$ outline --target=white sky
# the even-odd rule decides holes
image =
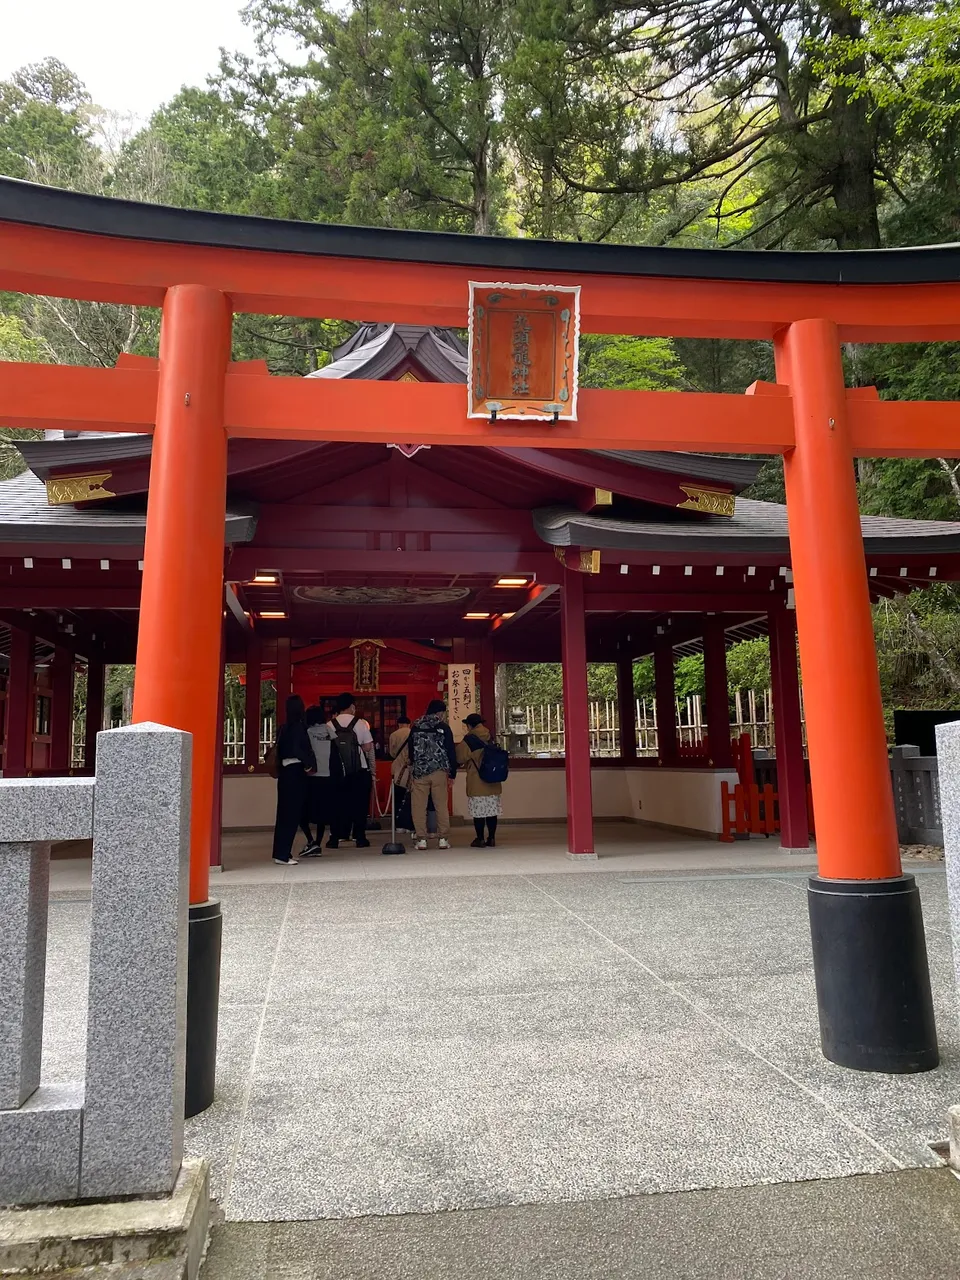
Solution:
[[[220,47],[253,53],[252,34],[239,18],[243,0],[161,0],[160,4],[143,0],[0,0],[0,79],[5,79],[20,66],[52,56],[61,60],[84,81],[96,105],[145,120],[155,108],[175,94],[183,84],[203,86],[206,76],[217,70]]]

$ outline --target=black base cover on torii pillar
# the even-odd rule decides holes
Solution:
[[[857,881],[811,877],[807,887],[822,1047],[829,1061],[857,1070],[902,1074],[932,1070],[940,1064],[919,892],[912,874],[885,880]]]

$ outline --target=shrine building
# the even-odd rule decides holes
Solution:
[[[264,768],[260,733],[262,681],[327,706],[340,691],[352,688],[379,744],[378,792],[385,811],[390,778],[384,747],[400,715],[421,715],[430,699],[447,692],[448,669],[465,665],[488,723],[497,724],[495,667],[504,662],[615,662],[620,686],[620,756],[591,762],[591,785],[566,792],[563,760],[515,758],[507,796],[506,820],[567,821],[571,854],[593,854],[593,819],[626,819],[716,836],[721,833],[721,784],[737,785],[728,713],[725,649],[737,639],[767,633],[771,638],[782,838],[787,847],[806,848],[810,826],[801,727],[786,508],[741,497],[763,460],[644,451],[532,449],[237,440],[229,442],[224,550],[224,656],[244,668],[246,727],[243,763],[224,767],[220,823],[225,830],[271,827],[276,787]],[[150,435],[47,432],[45,440],[18,443],[28,471],[0,485],[0,545],[11,702],[3,757],[7,777],[67,771],[75,662],[85,662],[90,693],[85,767],[93,768],[105,663],[134,663],[151,451]],[[467,349],[452,329],[365,323],[312,378],[466,383]],[[864,517],[862,524],[873,598],[886,597],[960,575],[960,525]],[[674,656],[702,646],[707,684],[705,736],[699,745],[682,747],[676,732]],[[637,756],[631,665],[648,654],[654,658],[657,684],[658,757]],[[566,723],[587,724],[581,686],[565,709]],[[25,733],[16,691],[32,686],[35,692]],[[573,605],[564,616],[558,587],[565,577]],[[462,782],[454,794],[454,814],[466,814]],[[371,649],[368,674],[360,676],[360,649]],[[220,832],[215,828],[210,862],[220,861]],[[122,356],[118,367],[139,367],[145,361]]]

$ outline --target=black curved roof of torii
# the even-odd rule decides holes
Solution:
[[[175,208],[79,193],[0,176],[0,221],[92,234],[178,244],[426,264],[448,264],[518,271],[647,276],[700,280],[862,285],[939,283],[960,281],[960,244],[908,248],[840,251],[784,251],[678,248],[542,240],[346,226]]]

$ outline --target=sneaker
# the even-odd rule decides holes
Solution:
[[[300,858],[316,856],[321,852],[321,846],[315,841],[311,840],[300,852],[299,856]]]
[[[496,848],[496,839],[491,837],[487,839],[485,843],[485,847],[490,848]]]
[[[428,848],[426,839],[418,839],[416,843],[415,848],[420,851],[424,851]]]
[[[355,847],[358,849],[367,848],[371,847],[371,841],[364,839],[362,840],[357,840],[355,843]]]
[[[298,860],[292,857],[285,859],[274,857],[273,862],[282,866],[294,866],[298,865]]]
[[[335,850],[339,848],[339,841],[335,839],[331,839],[327,841],[326,847],[328,850],[333,849]]]
[[[474,839],[471,843],[470,847],[475,848],[482,848],[486,847],[485,842],[483,838],[478,837]]]
[[[450,841],[445,838],[440,838],[438,846],[440,850],[449,850],[451,847]]]

